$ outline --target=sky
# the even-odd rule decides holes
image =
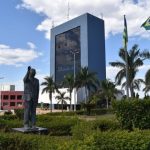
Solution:
[[[56,26],[67,21],[68,11],[69,13],[69,19],[71,19],[88,12],[100,18],[103,18],[105,22],[105,35],[106,57],[106,76],[113,81],[116,74],[119,70],[110,66],[109,62],[113,61],[120,60],[118,56],[119,49],[123,46],[123,42],[122,35],[124,26],[123,25],[123,15],[125,14],[127,19],[128,31],[129,38],[128,45],[128,49],[129,51],[134,44],[138,44],[141,51],[146,49],[150,49],[150,32],[140,27],[143,22],[150,16],[150,0],[83,0],[0,0],[0,79],[0,84],[16,84],[16,90],[23,90],[23,78],[29,65],[37,70],[37,78],[42,82],[44,77],[49,75],[50,69],[50,30],[52,26]],[[139,69],[139,73],[137,74],[137,78],[144,78],[145,73],[150,67],[150,61],[145,61],[144,65]],[[69,12],[68,9],[68,1],[69,3]],[[140,95],[142,95],[140,91]]]

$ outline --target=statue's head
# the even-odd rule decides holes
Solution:
[[[35,75],[36,73],[36,70],[32,68],[31,70],[30,68],[30,72],[29,75],[32,79]]]

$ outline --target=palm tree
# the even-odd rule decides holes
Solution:
[[[150,90],[150,69],[146,72],[145,77],[145,89],[144,87],[143,92],[144,90],[146,95]]]
[[[107,99],[106,100],[107,110],[109,107],[109,101],[113,100],[111,99],[117,96],[115,95],[122,92],[120,92],[120,91],[116,89],[115,84],[108,79],[101,81],[101,84],[99,93],[100,97]]]
[[[138,49],[138,45],[135,44],[129,52],[127,52],[128,62],[128,77],[129,81],[128,85],[130,90],[131,97],[134,97],[134,89],[138,86],[134,86],[137,85],[136,83],[140,84],[142,80],[141,79],[137,79],[135,80],[136,75],[138,71],[138,68],[143,65],[143,61],[149,58],[150,58],[149,56],[149,52],[145,51],[144,50],[141,54],[139,47]],[[115,78],[116,84],[119,85],[121,84],[124,78],[126,78],[126,66],[125,51],[122,47],[119,52],[119,56],[122,60],[123,61],[110,62],[110,64],[111,66],[120,68],[120,70],[117,74]],[[124,86],[127,84],[125,83],[122,85]]]
[[[72,110],[72,106],[71,101],[72,101],[71,96],[72,98],[72,92],[75,86],[74,82],[74,78],[73,74],[68,74],[65,76],[64,77],[63,85],[68,88],[68,90],[70,97],[70,110]]]
[[[96,73],[92,72],[89,72],[88,67],[83,67],[78,73],[76,77],[76,85],[77,89],[84,87],[85,91],[85,104],[87,103],[88,93],[90,93],[90,91],[94,89],[95,91],[97,88],[97,82],[98,84],[97,80],[98,81],[96,77]]]
[[[142,79],[133,79],[132,84],[131,82],[132,85],[130,86],[132,86],[134,90],[138,90],[139,92],[140,88],[142,82],[144,85],[144,80]],[[126,81],[122,84],[122,88],[126,87]],[[133,93],[132,97],[135,97],[135,93],[136,92],[132,91]]]
[[[58,95],[55,97],[58,101],[58,103],[61,103],[62,107],[62,113],[63,111],[63,104],[67,104],[66,100],[69,100],[70,98],[65,96],[66,92],[60,92],[58,89],[57,91]]]
[[[50,77],[48,76],[44,78],[46,80],[40,84],[43,86],[45,86],[42,91],[42,95],[44,92],[49,93],[50,105],[51,105],[50,109],[52,113],[52,93],[54,93],[56,89],[56,85],[54,81],[52,76]]]

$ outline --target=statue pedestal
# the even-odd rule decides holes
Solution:
[[[47,134],[48,130],[47,128],[37,127],[33,129],[32,128],[26,129],[23,127],[21,128],[12,128],[13,131],[25,133],[32,133],[41,135],[42,134]]]

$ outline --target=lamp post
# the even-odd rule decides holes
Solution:
[[[74,50],[69,52],[71,52],[72,55],[73,53],[74,66],[74,81],[75,83],[76,73],[76,54],[80,53],[78,52],[80,51]],[[76,111],[76,88],[74,88],[74,111]]]
[[[1,100],[2,93],[1,95],[2,91],[2,83],[0,86],[0,109],[1,111],[2,103],[2,98]],[[0,77],[0,79],[4,79],[4,77]]]

